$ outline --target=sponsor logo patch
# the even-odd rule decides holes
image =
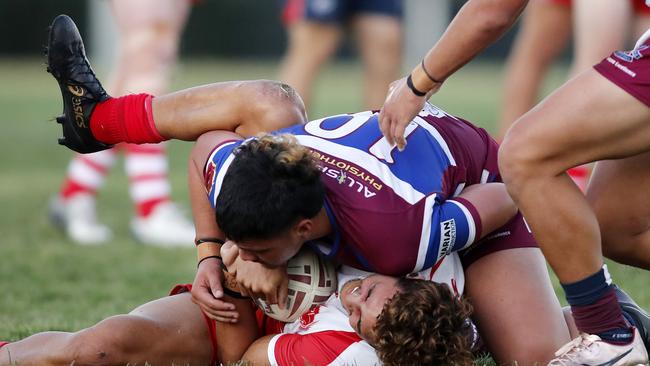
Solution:
[[[456,225],[454,219],[450,219],[440,223],[440,240],[438,254],[437,258],[441,258],[449,254],[454,246],[456,238]]]

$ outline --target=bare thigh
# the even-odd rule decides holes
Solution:
[[[646,153],[623,159],[602,161],[597,163],[587,191],[587,198],[596,214],[601,230],[603,254],[608,257],[622,263],[650,269],[650,153]]]
[[[570,340],[569,332],[559,302],[551,285],[544,259],[540,250],[536,248],[518,248],[495,252],[476,261],[466,269],[466,293],[474,308],[474,317],[480,333],[488,348],[499,364],[516,362],[520,365],[544,364],[552,359],[555,351]]]
[[[560,174],[570,168],[587,163],[607,159],[615,159],[636,155],[650,150],[650,108],[604,77],[591,68],[568,82],[525,115],[510,129],[500,150],[500,168],[504,168],[508,161],[517,161],[530,168],[528,174],[547,176],[554,176]]]

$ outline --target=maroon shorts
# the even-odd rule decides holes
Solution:
[[[499,251],[518,248],[538,247],[537,243],[524,220],[520,212],[506,224],[472,245],[468,249],[458,252],[464,269],[466,269],[473,263],[479,259],[486,256]]]
[[[284,327],[284,323],[269,317],[265,314],[251,301],[251,305],[255,308],[258,326],[262,335],[277,334],[282,332]],[[213,350],[210,364],[214,365],[221,364],[218,362],[216,328],[216,321],[210,318],[204,313],[202,312],[207,327],[209,332],[211,344]],[[191,292],[192,286],[191,284],[178,284],[170,292],[170,296],[176,295],[182,293]]]
[[[598,64],[593,67],[601,74],[606,78],[645,104],[650,106],[650,37],[635,49],[630,51],[617,51],[613,53]]]

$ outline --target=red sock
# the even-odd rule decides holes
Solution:
[[[152,101],[153,95],[143,93],[125,96],[117,98],[111,98],[101,103],[97,104],[90,118],[90,128],[94,137],[101,142],[108,144],[114,144],[122,142],[135,143],[139,144],[144,143],[156,143],[167,140],[160,135],[156,128],[153,120]]]
[[[8,342],[0,342],[0,348],[1,348],[6,345],[10,343]]]

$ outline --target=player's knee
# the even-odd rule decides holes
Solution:
[[[270,116],[276,114],[282,114],[284,118],[269,118],[268,121],[281,121],[284,125],[277,125],[277,122],[273,123],[273,125],[263,126],[268,131],[286,127],[298,123],[306,123],[307,121],[305,106],[300,96],[295,89],[287,84],[275,81],[267,80],[259,84],[260,92],[268,97],[258,99],[266,101],[266,105],[260,107],[264,110],[263,114]]]
[[[500,147],[498,155],[498,163],[500,172],[504,181],[508,186],[509,190],[517,187],[524,183],[528,178],[532,176],[534,164],[528,157],[528,153],[522,140],[513,135],[511,130],[504,139]]]

